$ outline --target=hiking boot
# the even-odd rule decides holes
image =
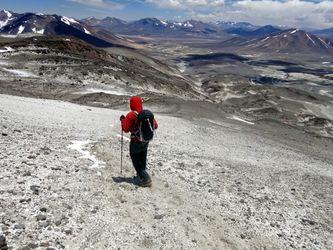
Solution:
[[[138,184],[138,186],[141,182],[142,184],[143,179],[139,176],[137,175],[133,177],[134,183]]]
[[[151,187],[152,185],[152,181],[150,178],[149,180],[143,181],[139,184],[139,186],[144,187]]]

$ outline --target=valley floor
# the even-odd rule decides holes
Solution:
[[[150,144],[149,167],[154,183],[151,189],[138,188],[132,180],[134,172],[128,157],[128,141],[125,145],[124,177],[120,173],[119,116],[125,111],[87,107],[65,102],[0,95],[0,163],[1,167],[0,184],[0,201],[1,231],[6,237],[9,246],[14,249],[42,247],[74,249],[243,249],[263,248],[272,249],[302,248],[313,249],[329,249],[333,244],[332,236],[333,230],[333,161],[332,156],[333,144],[331,139],[314,136],[286,126],[266,123],[253,124],[221,117],[213,121],[197,118],[189,119],[156,113],[160,125],[156,139]]]

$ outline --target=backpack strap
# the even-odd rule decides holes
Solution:
[[[135,134],[131,134],[131,138],[132,138],[135,139],[133,138],[141,140],[140,131],[140,127],[137,129],[138,130],[133,133]],[[139,113],[136,111],[132,111],[135,115],[138,120]]]

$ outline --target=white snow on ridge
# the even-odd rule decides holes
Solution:
[[[20,34],[24,31],[25,27],[21,25],[18,30],[18,33],[16,34]]]
[[[324,40],[319,37],[317,38],[323,43],[326,48],[329,48],[330,47]]]
[[[12,17],[12,15],[9,11],[5,10],[4,11],[6,14],[8,18]]]
[[[61,21],[67,24],[67,25],[71,25],[73,23],[79,24],[80,23],[75,20],[76,19],[65,17],[67,16],[62,16],[61,19]]]
[[[79,158],[91,160],[90,161],[94,164],[93,165],[89,167],[93,168],[98,168],[99,166],[104,167],[103,165],[106,164],[103,162],[98,160],[95,155],[92,155],[88,150],[84,150],[84,147],[92,141],[88,140],[85,140],[87,141],[72,141],[72,145],[70,145],[66,148],[78,151],[78,152],[83,155]]]
[[[184,25],[183,23],[184,27],[190,27],[190,28],[194,27],[190,22],[186,22]]]
[[[6,13],[7,17],[7,19],[3,21],[0,21],[0,28],[1,28],[7,25],[10,20],[12,20],[12,15],[9,11],[5,10],[3,11]]]
[[[307,36],[309,40],[311,40],[314,45],[316,45],[315,41],[306,33],[306,37]]]
[[[292,34],[293,34],[297,32],[299,30],[297,29],[294,30],[289,33]]]
[[[85,33],[87,34],[91,34],[84,26],[83,28]]]

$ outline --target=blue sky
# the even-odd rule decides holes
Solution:
[[[20,13],[29,11],[34,12],[39,12],[51,14],[55,13],[77,18],[82,18],[90,16],[101,17],[111,16],[121,18],[127,20],[133,20],[145,17],[155,17],[168,20],[174,19],[181,20],[192,18],[207,21],[215,21],[219,20],[230,21],[248,21],[258,25],[269,24],[305,28],[329,28],[333,27],[333,0],[46,0],[0,0],[0,9],[9,9]]]

